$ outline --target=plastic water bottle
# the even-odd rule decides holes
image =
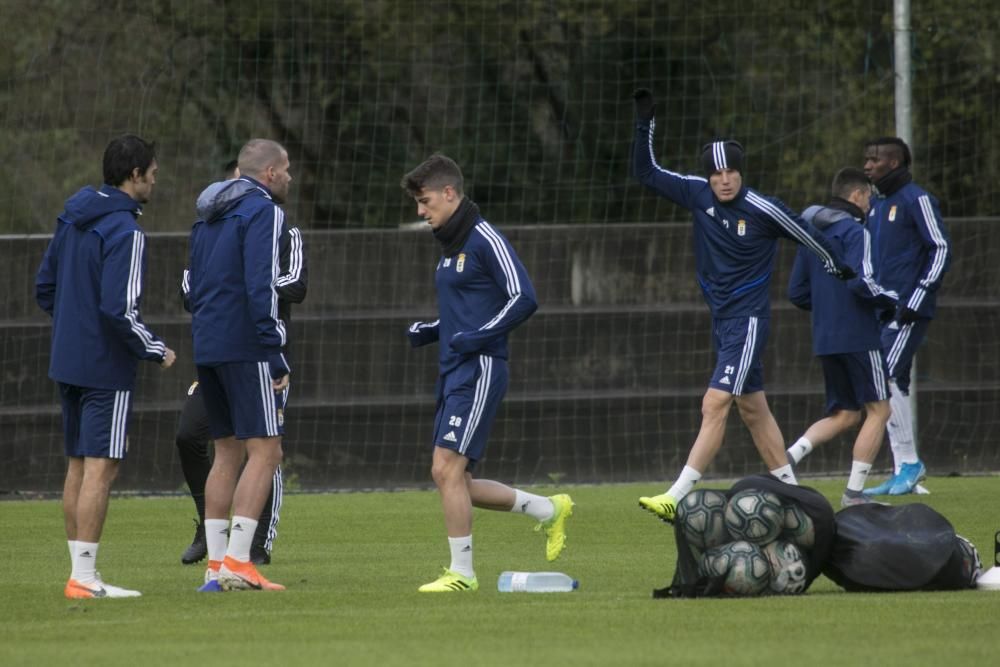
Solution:
[[[498,578],[497,587],[499,592],[526,592],[537,593],[570,592],[578,588],[579,582],[568,575],[560,572],[520,572],[504,571]]]

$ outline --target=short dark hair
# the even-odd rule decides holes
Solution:
[[[846,167],[839,170],[834,177],[831,186],[831,195],[847,200],[854,191],[867,189],[870,190],[871,186],[869,179],[862,170],[854,167]]]
[[[411,171],[403,176],[400,185],[410,196],[416,196],[422,191],[426,189],[440,190],[449,185],[453,187],[458,195],[463,195],[464,180],[461,170],[455,161],[441,153],[435,153]]]
[[[112,140],[105,149],[103,160],[103,176],[105,184],[117,187],[124,183],[131,175],[134,169],[138,168],[141,174],[145,174],[155,159],[155,143],[146,141],[136,135],[126,134]]]
[[[911,152],[905,141],[898,137],[880,137],[866,142],[865,148],[872,147],[892,147],[896,154],[895,157],[900,160],[903,166],[909,167],[912,161]]]
[[[231,159],[223,165],[222,170],[222,174],[228,178],[232,178],[238,166],[238,161],[235,159]]]
[[[237,164],[242,174],[252,177],[258,177],[264,174],[269,167],[275,166],[282,162],[287,155],[286,149],[279,143],[270,139],[256,138],[248,141],[241,149],[238,155]]]

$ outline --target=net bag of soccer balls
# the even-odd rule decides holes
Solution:
[[[799,594],[804,592],[820,572],[828,554],[833,533],[833,509],[822,495],[810,488],[789,486],[768,475],[760,475],[741,480],[728,491],[701,489],[688,493],[678,505],[674,528],[678,551],[678,564],[671,587],[653,592],[655,597],[753,596],[769,594]]]

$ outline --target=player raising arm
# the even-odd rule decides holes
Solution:
[[[775,198],[763,196],[743,184],[744,149],[736,140],[715,141],[703,147],[701,158],[704,176],[684,175],[660,168],[652,154],[655,108],[651,92],[642,88],[634,94],[636,116],[632,166],[637,180],[661,196],[691,211],[693,218],[693,232],[697,279],[712,314],[712,330],[717,362],[703,398],[701,426],[686,463],[673,485],[663,494],[639,499],[640,506],[667,521],[673,521],[677,502],[695,486],[722,446],[725,424],[734,401],[760,455],[772,474],[784,481],[795,484],[794,473],[786,458],[781,433],[764,395],[762,356],[769,329],[769,287],[778,238],[788,238],[804,246],[820,258],[827,270],[846,277],[853,273],[839,261],[824,238]]]

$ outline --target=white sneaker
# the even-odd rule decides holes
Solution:
[[[103,582],[98,574],[97,580],[83,584],[70,577],[64,589],[64,596],[70,599],[113,598],[141,597],[141,592],[111,585]]]

